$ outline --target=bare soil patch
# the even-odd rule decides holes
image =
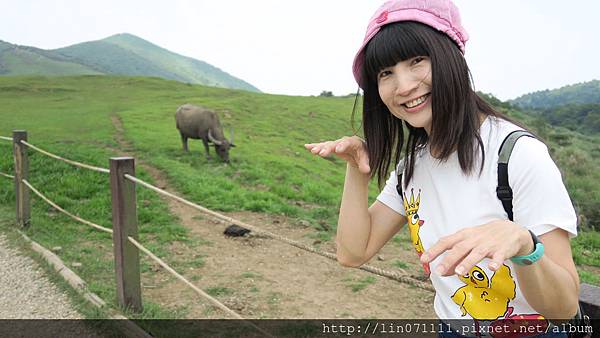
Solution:
[[[245,318],[434,318],[432,292],[418,288],[360,270],[340,266],[337,262],[278,241],[251,233],[242,237],[228,237],[223,234],[226,224],[174,200],[165,198],[171,213],[179,218],[182,225],[189,229],[191,239],[199,241],[200,245],[190,246],[180,242],[172,242],[167,263],[179,263],[178,272],[196,285]],[[184,310],[187,318],[230,318],[163,269],[154,263],[151,271],[142,274],[143,294],[144,298],[168,308]],[[222,214],[279,235],[310,245],[314,245],[324,251],[334,252],[333,242],[320,242],[314,239],[315,229],[299,226],[296,221],[281,216],[242,211]],[[421,275],[421,268],[413,250],[404,243],[389,242],[370,264],[388,270],[399,270],[414,275]],[[136,158],[136,162],[154,178],[156,185],[174,194],[181,196],[169,186],[164,174]],[[133,156],[131,144],[123,137],[123,128],[118,116],[113,116],[112,121],[116,129],[116,138],[124,155]]]

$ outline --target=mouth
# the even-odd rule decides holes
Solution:
[[[405,108],[412,109],[424,104],[430,95],[430,93],[427,93],[413,100],[406,102],[403,104],[401,105],[405,107]]]

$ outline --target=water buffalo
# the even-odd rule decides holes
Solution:
[[[231,133],[231,142],[224,137],[223,130],[220,123],[218,115],[214,112],[204,107],[196,106],[189,104],[184,104],[177,109],[175,116],[176,122],[176,126],[180,133],[184,151],[188,151],[188,147],[187,142],[188,138],[195,139],[201,139],[205,147],[207,159],[210,159],[209,150],[209,142],[214,144],[216,153],[225,162],[229,163],[229,149],[235,146],[233,143],[233,130]]]

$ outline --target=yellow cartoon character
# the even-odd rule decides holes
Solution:
[[[462,312],[462,317],[468,314],[475,319],[480,320],[495,320],[501,317],[506,313],[510,300],[514,299],[516,294],[516,285],[511,275],[510,269],[504,263],[494,274],[490,280],[484,271],[477,266],[473,267],[466,275],[459,277],[466,285],[458,289],[451,298],[460,308]]]
[[[420,202],[421,193],[420,189],[416,200],[415,202],[413,190],[412,188],[411,191],[410,202],[404,193],[403,199],[405,211],[412,242],[416,250],[419,257],[425,252],[419,233],[420,227],[424,224],[424,220],[420,220],[418,213]],[[423,267],[427,274],[430,274],[429,264],[423,264]]]

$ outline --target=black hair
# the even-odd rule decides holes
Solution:
[[[514,122],[493,108],[473,91],[471,75],[466,62],[457,44],[445,34],[418,22],[405,21],[386,25],[370,40],[365,49],[365,59],[361,74],[364,94],[362,124],[372,173],[377,176],[379,187],[389,174],[390,163],[399,163],[404,146],[405,172],[405,182],[408,184],[414,174],[415,154],[429,144],[432,152],[439,161],[445,161],[456,150],[463,173],[468,174],[475,169],[479,153],[481,157],[479,173],[483,168],[485,156],[483,144],[479,132],[481,122],[479,113],[489,116],[496,116]],[[405,132],[402,125],[402,120],[394,116],[379,97],[377,75],[381,70],[417,56],[428,56],[431,62],[431,88],[432,124],[429,136],[423,128],[416,128],[405,122],[408,133],[405,146]]]

